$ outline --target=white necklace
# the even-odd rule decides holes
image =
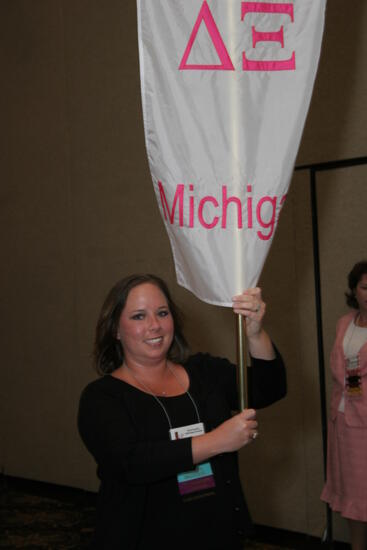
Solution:
[[[153,392],[151,388],[139,378],[129,366],[125,363],[125,367],[126,367],[128,371],[138,383],[140,385],[150,394],[152,395],[156,395],[157,393],[158,392]],[[165,391],[160,391],[159,394],[163,396],[166,396],[167,392]],[[166,367],[172,374],[172,370],[170,368],[168,362],[166,366]]]
[[[126,367],[131,374],[140,385],[155,399],[163,410],[168,422],[171,430],[172,426],[171,420],[167,411],[167,410],[157,395],[142,381],[137,377],[133,371],[129,368],[127,364],[125,364]],[[185,389],[184,385],[177,376],[175,372],[171,368],[167,362],[167,368],[176,379],[179,385],[183,388],[185,393],[190,399],[194,407],[199,423],[201,422],[199,412],[196,404],[194,400],[189,391]],[[166,395],[166,392],[161,392],[163,397]]]

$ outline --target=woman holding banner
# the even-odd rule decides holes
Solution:
[[[346,295],[347,305],[352,308],[351,312],[341,318],[337,324],[336,339],[331,353],[330,364],[333,377],[333,385],[328,434],[327,479],[321,497],[335,511],[340,512],[342,516],[348,519],[353,550],[367,550],[367,477],[366,473],[367,457],[367,261],[356,263],[348,276],[349,291]]]
[[[81,396],[78,424],[82,439],[98,465],[98,475],[101,481],[94,548],[110,550],[161,548],[216,550],[235,550],[243,548],[243,538],[250,530],[251,522],[240,484],[236,451],[254,441],[259,433],[255,409],[247,409],[233,416],[232,411],[238,408],[235,366],[228,361],[203,354],[189,355],[176,307],[164,282],[154,275],[133,275],[118,282],[110,291],[103,306],[97,325],[94,353],[97,370],[102,377],[87,386]],[[250,384],[254,408],[264,407],[283,397],[286,391],[285,371],[282,360],[262,326],[265,306],[259,289],[250,289],[233,299],[233,310],[246,318],[246,328],[252,362]]]

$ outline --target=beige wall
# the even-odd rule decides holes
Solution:
[[[152,271],[166,278],[185,314],[188,338],[194,348],[235,358],[234,320],[230,311],[201,303],[189,293],[176,285],[169,243],[158,212],[148,170],[141,115],[135,1],[117,0],[8,0],[0,4],[2,81],[0,95],[4,108],[1,138],[0,234],[3,266],[0,272],[3,358],[0,387],[0,466],[10,475],[92,489],[97,487],[94,464],[79,441],[75,419],[81,388],[94,377],[90,357],[95,321],[105,292],[121,275],[134,271]],[[309,186],[307,173],[297,171],[261,281],[268,308],[267,325],[287,361],[290,392],[285,400],[259,413],[262,437],[250,448],[241,452],[241,469],[254,519],[259,523],[321,536],[325,523],[325,507],[318,501],[323,481]],[[315,91],[298,159],[301,164],[366,155],[366,79],[367,35],[361,31],[367,24],[367,9],[364,0],[355,0],[352,6],[342,0],[330,0],[322,55]],[[326,363],[338,317],[344,310],[343,295],[346,273],[365,252],[366,167],[318,174],[318,185],[323,321]],[[336,521],[337,537],[346,538],[344,522]]]

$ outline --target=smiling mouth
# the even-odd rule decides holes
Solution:
[[[162,342],[163,341],[163,337],[161,336],[159,337],[153,338],[146,340],[146,343],[151,344],[158,344]]]

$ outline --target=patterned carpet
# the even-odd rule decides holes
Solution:
[[[93,532],[94,511],[93,496],[85,494],[76,494],[67,498],[63,495],[52,498],[43,494],[38,495],[17,489],[7,488],[6,492],[2,491],[0,499],[0,550],[6,550],[22,548],[35,549],[65,550],[87,548]]]
[[[95,494],[76,489],[67,488],[41,483],[0,476],[0,550],[11,550],[21,548],[32,550],[80,550],[88,548],[93,531],[96,498]],[[302,548],[315,548],[314,544],[297,544],[292,540],[281,541],[273,536],[247,540],[245,546],[246,550],[291,550]]]

